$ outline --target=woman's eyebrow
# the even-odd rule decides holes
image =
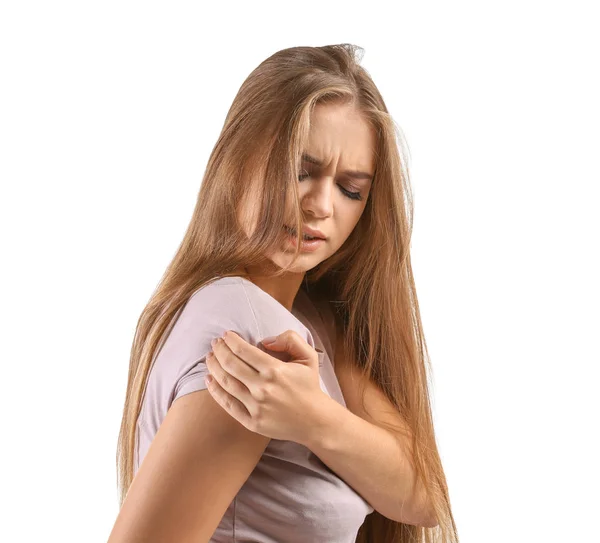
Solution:
[[[342,173],[352,178],[357,179],[366,179],[372,181],[373,175],[366,172],[350,170],[347,170]],[[306,153],[302,153],[302,160],[316,165],[322,167],[323,161],[310,155]]]

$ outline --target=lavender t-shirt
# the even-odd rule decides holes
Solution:
[[[194,292],[175,318],[175,322],[151,369],[138,423],[134,468],[136,472],[173,401],[186,394],[207,388],[204,379],[208,372],[204,357],[212,349],[210,341],[231,329],[249,343],[284,361],[288,355],[267,350],[259,343],[264,337],[277,335],[289,329],[294,330],[313,347],[322,351],[319,355],[320,384],[322,391],[346,407],[332,364],[335,332],[332,313],[325,304],[315,304],[303,289],[299,290],[291,312],[274,298],[250,281],[241,277],[225,277],[213,281]],[[258,463],[229,506],[210,541],[214,543],[254,542],[267,543],[305,543],[309,542],[354,543],[359,528],[373,508],[309,449],[293,441],[271,439]]]

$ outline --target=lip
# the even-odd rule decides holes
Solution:
[[[302,233],[305,234],[309,235],[309,236],[325,240],[327,239],[325,235],[320,231],[316,229],[311,228],[305,225],[304,227],[303,225]],[[287,228],[291,229],[292,228],[286,225],[286,229]]]
[[[311,240],[300,239],[300,249],[302,253],[311,253],[317,251],[324,246],[326,240],[320,238],[316,238]],[[288,230],[286,237],[286,243],[292,246],[297,246],[299,242],[298,235],[292,235]],[[286,231],[284,227],[284,232]]]

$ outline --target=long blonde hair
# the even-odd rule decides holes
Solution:
[[[312,296],[330,302],[350,360],[354,360],[363,373],[370,376],[399,410],[411,431],[415,471],[427,492],[439,524],[433,529],[394,522],[375,511],[367,517],[357,534],[357,543],[458,542],[458,536],[451,510],[447,484],[435,440],[427,381],[430,367],[410,261],[410,243],[413,207],[404,140],[387,110],[383,99],[368,73],[359,64],[363,49],[350,43],[317,47],[292,47],[277,52],[258,65],[241,86],[226,117],[224,126],[208,161],[189,226],[176,253],[137,322],[130,358],[127,388],[117,448],[117,467],[120,507],[133,478],[136,424],[152,364],[170,330],[174,316],[196,290],[218,277],[241,275],[238,270],[264,264],[264,255],[280,245],[286,211],[286,197],[291,197],[297,232],[302,230],[302,210],[299,199],[297,176],[310,129],[310,116],[316,104],[341,103],[353,105],[376,130],[375,176],[365,209],[353,232],[336,253],[306,273],[305,279]],[[250,197],[255,203],[257,225],[250,237],[240,228],[238,218],[239,204]],[[299,253],[298,247],[289,266],[268,272],[273,277],[284,275],[294,264]]]

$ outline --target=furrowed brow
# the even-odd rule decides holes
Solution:
[[[373,179],[373,174],[361,171],[347,170],[342,173],[352,178],[357,179],[364,179],[372,181]],[[316,165],[320,167],[323,163],[323,161],[310,155],[306,153],[302,153],[302,160]]]

